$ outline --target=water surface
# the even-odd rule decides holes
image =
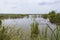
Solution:
[[[33,23],[33,18],[32,17],[28,18],[25,17],[23,18],[12,19],[8,18],[10,19],[6,19],[2,20],[2,25],[5,27],[10,27],[23,28],[25,30],[30,30],[31,26],[31,23]],[[35,18],[35,19],[39,24],[39,30],[41,30],[47,27],[47,23],[52,29],[54,29],[56,25],[55,24],[51,24],[49,21],[49,19],[44,19],[40,17],[41,18]]]

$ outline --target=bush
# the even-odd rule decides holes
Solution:
[[[60,24],[60,14],[57,13],[56,15],[55,11],[51,11],[53,12],[49,12],[49,19],[51,23]]]

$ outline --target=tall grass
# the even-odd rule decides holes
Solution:
[[[35,20],[31,25],[31,40],[39,40],[38,37],[39,33],[38,24]]]
[[[43,31],[39,31],[39,26],[37,22],[33,22],[31,25],[31,33],[26,32],[26,31],[21,28],[16,29],[15,27],[6,27],[0,26],[0,40],[60,40],[60,26],[57,25],[55,29],[54,30],[50,27],[49,26],[47,23],[47,27],[43,29],[41,30]],[[50,30],[50,31],[49,32],[49,30]],[[41,35],[41,33],[42,33],[42,34]]]

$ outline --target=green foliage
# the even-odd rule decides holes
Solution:
[[[56,14],[55,19],[55,23],[60,24],[60,14]]]
[[[49,12],[49,18],[51,23],[52,23],[56,22],[54,21],[55,19],[55,15],[56,17],[55,12],[56,11],[51,11],[53,12]]]
[[[0,40],[10,40],[10,38],[8,34],[5,32],[7,32],[5,28],[3,27],[1,27],[0,30]]]
[[[55,11],[51,11],[51,12],[48,13],[50,14],[44,14],[41,16],[45,19],[49,18],[50,22],[55,24],[60,25],[60,13],[56,13]]]
[[[21,30],[19,29],[21,28],[17,29],[8,27],[6,28],[2,26],[0,28],[0,40],[22,40],[23,38],[23,31]]]
[[[38,38],[39,31],[38,26],[38,24],[35,20],[31,25],[31,39],[33,40],[37,40]]]
[[[57,13],[56,15],[55,11],[51,11],[53,12],[49,12],[49,16],[48,16],[51,23],[60,24],[60,14]]]
[[[48,17],[48,14],[44,14],[41,16],[45,19],[49,18]]]
[[[51,11],[50,13],[49,11],[49,16],[50,14],[54,15],[55,13],[55,11]]]

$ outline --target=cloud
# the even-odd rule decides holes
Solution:
[[[60,8],[59,4],[60,5],[59,1],[60,2],[59,0],[0,0],[0,13],[46,13],[50,10],[54,9],[55,10],[60,10],[59,8]],[[51,5],[52,4],[54,5]],[[49,5],[50,5],[50,6],[49,7]]]
[[[52,5],[58,3],[60,3],[60,1],[52,1],[48,2],[49,1],[45,2],[41,2],[37,4],[42,5]]]

